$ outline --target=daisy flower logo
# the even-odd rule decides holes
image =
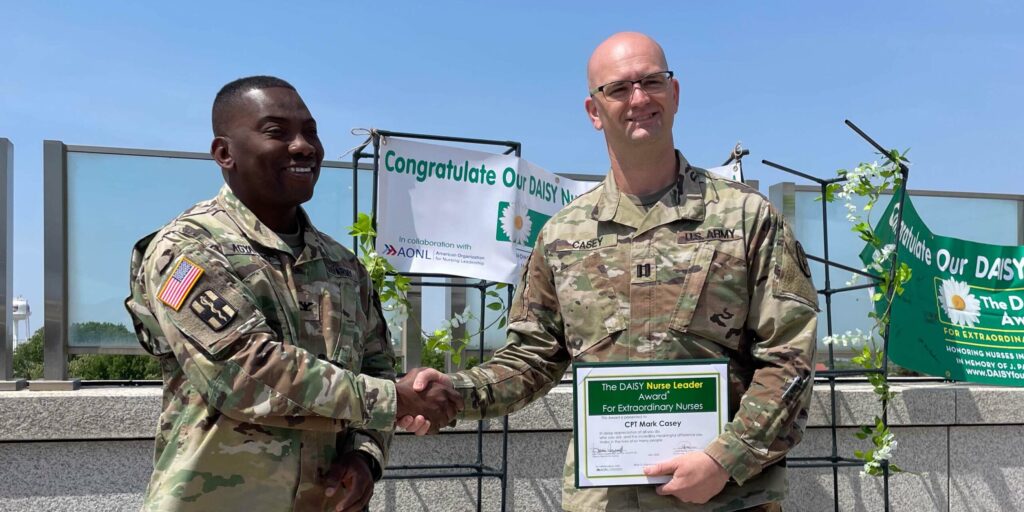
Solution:
[[[499,214],[499,232],[505,238],[515,243],[522,244],[527,244],[532,232],[532,222],[525,208],[520,207],[519,203],[513,204],[502,202],[502,208]]]
[[[980,302],[970,291],[970,286],[951,278],[942,280],[939,296],[941,305],[948,318],[955,324],[960,326],[973,327],[979,321],[980,311]]]

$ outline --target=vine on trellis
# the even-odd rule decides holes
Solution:
[[[374,242],[376,234],[371,217],[364,213],[359,213],[356,223],[349,227],[349,234],[357,237],[361,261],[368,271],[374,287],[377,291],[383,309],[393,313],[388,321],[391,332],[401,332],[403,324],[409,313],[410,303],[407,297],[412,284],[411,278],[400,274],[388,260],[376,252]],[[484,293],[487,298],[485,308],[502,313],[479,331],[472,332],[464,328],[459,336],[455,334],[456,330],[477,318],[468,306],[460,313],[454,314],[452,318],[443,321],[441,327],[429,332],[421,331],[420,338],[426,350],[451,354],[451,359],[456,365],[461,364],[462,353],[472,338],[496,324],[499,329],[506,326],[508,309],[499,291],[507,286],[503,283],[498,283]]]
[[[873,248],[872,261],[863,269],[877,277],[876,287],[872,290],[871,299],[873,303],[884,302],[884,308],[875,308],[868,314],[874,323],[868,332],[857,330],[824,338],[824,343],[839,344],[845,347],[862,347],[850,361],[866,370],[881,370],[884,366],[885,354],[878,342],[889,322],[893,299],[902,292],[912,277],[910,267],[896,259],[896,245],[884,244],[872,227],[871,213],[884,192],[898,190],[903,184],[903,176],[899,162],[907,162],[906,153],[893,150],[886,155],[889,163],[882,165],[876,163],[862,163],[852,170],[841,170],[837,172],[845,181],[829,184],[826,189],[825,200],[831,202],[841,199],[847,211],[846,219],[852,223],[851,230]],[[855,435],[862,440],[870,439],[871,449],[854,451],[855,456],[864,462],[862,474],[880,476],[884,472],[883,461],[889,461],[898,444],[895,435],[880,416],[876,416],[872,425],[862,425]],[[866,376],[885,413],[893,396],[886,374],[873,371]],[[904,472],[898,465],[889,463],[888,467],[891,473]],[[867,202],[862,208],[854,202],[855,198],[866,198]],[[855,273],[847,285],[852,287],[859,276]],[[894,272],[890,271],[894,264],[899,264]]]

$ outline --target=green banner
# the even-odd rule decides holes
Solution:
[[[893,362],[912,370],[949,379],[1010,386],[1024,386],[1024,247],[990,245],[934,235],[921,220],[908,196],[904,202],[902,224],[898,238],[898,258],[912,269],[912,277],[903,294],[895,297],[891,313],[889,355]],[[894,243],[897,220],[899,193],[888,206],[875,232],[884,243]],[[859,256],[870,267],[874,251],[869,245]],[[883,300],[876,303],[877,313],[882,314]]]
[[[661,413],[716,412],[717,378],[704,378],[642,378],[615,380],[596,379],[587,381],[588,403],[590,416]]]

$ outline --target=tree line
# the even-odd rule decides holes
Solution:
[[[69,377],[85,380],[161,380],[161,371],[157,358],[146,355],[96,354],[84,354],[70,356],[68,367]],[[34,332],[27,342],[20,345],[15,349],[12,363],[15,377],[32,380],[41,379],[43,374],[43,327]],[[135,339],[135,334],[122,325],[108,322],[85,322],[72,324],[69,333],[77,340],[93,342],[112,340]]]

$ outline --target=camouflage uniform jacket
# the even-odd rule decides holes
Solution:
[[[144,510],[243,510],[258,511],[323,510],[325,497],[321,478],[338,455],[360,449],[377,461],[377,473],[386,463],[396,411],[394,356],[378,301],[366,271],[351,252],[312,226],[303,211],[305,248],[296,260],[288,246],[249,211],[225,185],[217,197],[197,204],[156,233],[140,240],[132,253],[131,295],[125,300],[143,348],[161,359],[164,391],[155,448],[155,468],[145,496]]]
[[[655,494],[655,486],[576,489],[574,485],[574,448],[570,446],[565,467],[562,507],[571,511],[626,510],[697,510],[732,511],[785,498],[785,468],[779,463],[802,436],[813,376],[817,302],[805,256],[782,217],[764,197],[740,183],[722,179],[690,166],[680,154],[677,184],[645,214],[608,179],[567,206],[544,225],[511,305],[507,344],[484,365],[453,375],[456,385],[466,400],[466,418],[501,416],[519,409],[556,386],[572,361],[609,361],[729,358],[731,423],[704,451],[722,465],[732,477],[723,491],[703,507]]]

